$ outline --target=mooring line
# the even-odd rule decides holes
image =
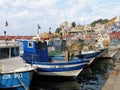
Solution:
[[[17,77],[19,81],[24,88],[26,90],[30,90],[22,81],[22,79],[21,81],[19,77]],[[14,74],[17,74],[15,71]]]

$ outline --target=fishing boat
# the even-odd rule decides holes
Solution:
[[[98,41],[98,47],[99,51],[101,51],[100,59],[101,58],[111,58],[112,59],[117,52],[120,47],[119,43],[118,43],[111,41],[109,35],[101,35]]]
[[[36,68],[38,69],[36,70],[39,75],[55,76],[59,76],[74,77],[78,76],[81,71],[89,64],[91,63],[91,59],[93,59],[96,57],[94,56],[93,58],[83,57],[79,56],[81,55],[72,55],[72,56],[68,53],[70,52],[65,52],[64,55],[59,56],[53,55],[55,56],[49,56],[48,53],[48,49],[47,42],[43,41],[29,40],[21,40],[21,41],[23,44],[23,52],[24,52],[22,56],[26,61],[26,62],[30,64]],[[96,55],[94,54],[90,53],[93,55]]]
[[[48,41],[48,52],[49,56],[55,57],[53,56],[57,57],[55,56],[62,56],[66,55],[64,54],[65,50],[67,50],[72,54],[77,57],[82,58],[91,59],[89,64],[90,64],[94,61],[93,60],[101,56],[102,52],[101,50],[95,49],[94,48],[90,49],[89,46],[89,45],[84,44],[85,41],[81,39],[75,38],[76,39],[71,39],[65,40],[61,39],[63,40],[59,39],[57,39],[53,41],[49,40],[51,41]]]
[[[10,89],[15,90],[13,89],[18,90],[27,90],[29,89],[30,81],[32,77],[32,71],[35,69],[32,67],[30,66],[32,65],[25,63],[26,62],[22,59],[24,58],[21,58],[19,54],[20,54],[19,49],[20,51],[20,46],[17,42],[7,41],[1,41],[0,44],[0,90],[3,89],[12,90]]]

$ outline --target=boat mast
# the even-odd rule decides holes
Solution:
[[[39,31],[41,28],[38,23],[37,34],[38,38],[39,36]]]

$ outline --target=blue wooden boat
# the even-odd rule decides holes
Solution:
[[[37,73],[41,75],[56,76],[70,76],[74,77],[78,75],[83,69],[84,68],[89,64],[91,63],[91,60],[95,60],[94,59],[98,54],[98,52],[97,52],[86,54],[86,58],[85,56],[78,55],[78,56],[71,57],[70,58],[68,53],[65,54],[67,55],[61,56],[49,56],[48,53],[48,49],[47,44],[48,43],[39,41],[31,40],[21,40],[22,44],[23,42],[23,48],[24,46],[23,50],[24,52],[23,57],[26,61],[28,63],[37,68]]]
[[[11,42],[6,42],[8,43],[2,42],[0,42],[0,90],[3,89],[8,89],[8,90],[10,89],[15,90],[13,89],[18,90],[28,90],[29,87],[32,74],[32,72],[34,69],[35,68],[31,67],[31,65],[26,63],[25,62],[19,55],[20,51],[19,53],[19,46],[20,48],[19,44]]]

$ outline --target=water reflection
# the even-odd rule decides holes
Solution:
[[[71,78],[63,77],[58,77],[60,78],[56,77],[52,77],[42,76],[35,75],[34,81],[33,79],[31,85],[30,90],[81,90],[80,87],[80,85],[77,81],[77,80]]]
[[[77,79],[79,84],[81,85],[81,90],[101,90],[102,87],[104,83],[107,78],[108,74],[110,73],[114,66],[113,64],[113,60],[108,59],[110,60],[97,59],[99,60],[96,60],[92,63],[90,67],[83,70],[82,73],[81,72]]]
[[[76,79],[68,78],[67,77],[65,78],[61,77],[61,78],[52,77],[48,77],[35,75],[31,83],[30,90],[101,90],[102,87],[104,83],[107,78],[108,74],[110,73],[114,66],[113,64],[113,60],[108,59],[110,60],[96,59],[98,60],[96,60],[87,68],[82,71]]]

